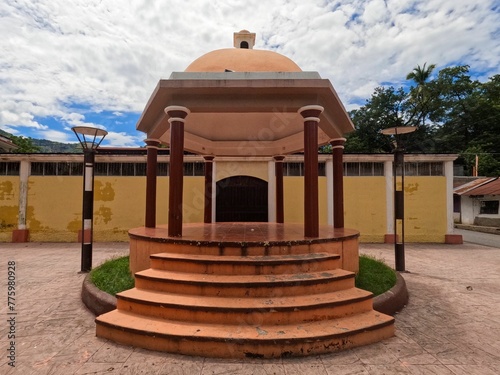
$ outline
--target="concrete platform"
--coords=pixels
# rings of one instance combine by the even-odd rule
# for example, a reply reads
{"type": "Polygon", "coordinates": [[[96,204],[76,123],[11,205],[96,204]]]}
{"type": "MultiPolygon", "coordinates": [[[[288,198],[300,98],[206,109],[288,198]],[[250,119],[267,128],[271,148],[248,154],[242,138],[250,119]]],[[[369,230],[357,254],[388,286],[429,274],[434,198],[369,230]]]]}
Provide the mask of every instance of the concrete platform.
{"type": "MultiPolygon", "coordinates": [[[[121,374],[274,374],[278,375],[305,374],[472,374],[490,375],[497,374],[500,365],[500,249],[466,243],[462,245],[406,244],[406,267],[409,271],[404,277],[411,295],[409,304],[396,318],[396,336],[383,342],[338,353],[307,358],[270,360],[247,359],[243,360],[219,360],[152,352],[118,345],[95,337],[94,315],[85,308],[80,298],[81,287],[85,275],[78,273],[80,266],[80,245],[76,244],[0,243],[0,273],[6,281],[8,261],[16,263],[16,333],[15,344],[16,368],[9,368],[7,354],[9,346],[6,302],[0,306],[0,347],[4,354],[0,359],[0,374],[88,374],[92,373],[121,374]]],[[[109,243],[94,245],[94,265],[114,256],[127,254],[128,243],[109,243]]],[[[360,244],[360,252],[385,259],[391,266],[394,262],[392,244],[360,244]]],[[[7,296],[5,280],[0,289],[7,296]]]]}

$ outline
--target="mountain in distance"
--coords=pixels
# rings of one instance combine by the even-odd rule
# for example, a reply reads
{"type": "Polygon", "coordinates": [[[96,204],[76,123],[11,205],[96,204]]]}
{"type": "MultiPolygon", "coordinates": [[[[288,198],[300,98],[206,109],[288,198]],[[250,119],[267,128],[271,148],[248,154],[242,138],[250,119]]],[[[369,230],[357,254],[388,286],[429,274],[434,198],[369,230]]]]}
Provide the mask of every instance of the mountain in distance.
{"type": "MultiPolygon", "coordinates": [[[[52,141],[44,139],[37,139],[29,137],[25,137],[32,143],[32,145],[38,148],[40,153],[81,153],[82,149],[79,143],[64,143],[52,141]]],[[[13,135],[1,129],[0,130],[0,135],[1,135],[10,139],[13,139],[13,135]]]]}

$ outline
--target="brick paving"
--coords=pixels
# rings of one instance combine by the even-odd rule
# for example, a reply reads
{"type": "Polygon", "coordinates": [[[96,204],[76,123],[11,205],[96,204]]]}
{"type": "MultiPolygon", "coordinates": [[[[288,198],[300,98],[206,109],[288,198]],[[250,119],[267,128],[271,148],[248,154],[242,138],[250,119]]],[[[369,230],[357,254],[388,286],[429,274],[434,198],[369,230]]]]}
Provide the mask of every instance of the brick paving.
{"type": "MultiPolygon", "coordinates": [[[[409,272],[404,275],[410,294],[410,304],[396,316],[396,336],[380,343],[334,354],[312,357],[276,360],[237,360],[209,359],[154,352],[123,346],[95,337],[94,316],[85,308],[80,299],[80,290],[85,275],[80,274],[80,245],[75,243],[18,244],[0,243],[1,304],[0,309],[0,374],[183,374],[190,375],[229,374],[284,375],[371,374],[418,374],[495,375],[500,367],[500,245],[496,248],[470,244],[458,245],[406,244],[406,267],[409,272]],[[15,368],[9,367],[9,331],[7,299],[7,269],[9,260],[16,263],[15,348],[15,368]]],[[[108,258],[128,253],[128,243],[101,243],[94,245],[94,265],[100,264],[108,258]]],[[[361,252],[385,260],[391,266],[394,262],[392,246],[383,244],[361,244],[361,252]]]]}

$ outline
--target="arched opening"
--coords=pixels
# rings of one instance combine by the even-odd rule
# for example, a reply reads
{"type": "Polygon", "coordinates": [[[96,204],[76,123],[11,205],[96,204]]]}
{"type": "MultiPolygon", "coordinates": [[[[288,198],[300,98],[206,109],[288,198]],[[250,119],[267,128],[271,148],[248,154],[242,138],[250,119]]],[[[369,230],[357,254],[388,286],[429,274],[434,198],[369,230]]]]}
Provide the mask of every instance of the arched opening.
{"type": "Polygon", "coordinates": [[[232,176],[216,182],[216,222],[268,222],[268,182],[254,177],[246,176],[232,176]]]}
{"type": "Polygon", "coordinates": [[[240,44],[240,48],[245,49],[249,49],[249,43],[246,41],[242,41],[240,44]]]}

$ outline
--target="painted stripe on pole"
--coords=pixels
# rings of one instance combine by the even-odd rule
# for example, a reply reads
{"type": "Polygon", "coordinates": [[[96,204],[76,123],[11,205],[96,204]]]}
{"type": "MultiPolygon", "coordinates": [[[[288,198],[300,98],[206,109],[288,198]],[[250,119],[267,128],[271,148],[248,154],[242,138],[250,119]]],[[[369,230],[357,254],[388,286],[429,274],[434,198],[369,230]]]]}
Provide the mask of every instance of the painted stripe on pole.
{"type": "Polygon", "coordinates": [[[92,226],[92,219],[85,219],[84,222],[84,230],[90,230],[92,226]]]}
{"type": "Polygon", "coordinates": [[[93,169],[92,166],[86,166],[85,169],[85,191],[92,191],[92,173],[93,169]]]}

